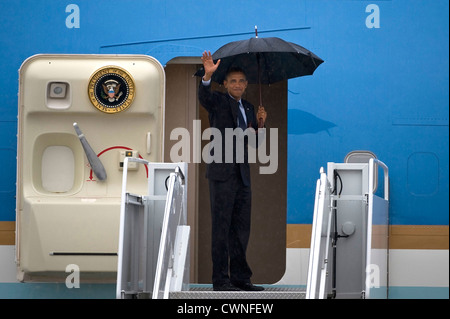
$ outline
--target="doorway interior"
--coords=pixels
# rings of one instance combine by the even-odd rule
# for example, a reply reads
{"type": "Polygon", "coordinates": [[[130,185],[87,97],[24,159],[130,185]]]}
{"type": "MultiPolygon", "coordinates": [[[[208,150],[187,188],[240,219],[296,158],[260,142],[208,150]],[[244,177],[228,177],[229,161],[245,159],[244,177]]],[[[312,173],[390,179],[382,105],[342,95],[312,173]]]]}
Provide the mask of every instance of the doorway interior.
{"type": "MultiPolygon", "coordinates": [[[[266,123],[267,131],[267,153],[270,149],[269,143],[271,128],[278,128],[278,168],[274,174],[260,174],[259,167],[269,165],[257,162],[251,165],[252,201],[252,214],[251,233],[247,255],[248,261],[253,272],[252,283],[269,284],[279,281],[284,274],[286,266],[286,226],[287,204],[287,80],[273,85],[262,85],[262,100],[268,114],[266,123]]],[[[188,165],[188,223],[191,227],[190,250],[190,283],[206,284],[211,283],[212,266],[211,257],[211,224],[208,181],[205,176],[206,166],[204,162],[194,163],[193,156],[195,151],[191,148],[200,146],[192,141],[194,129],[194,120],[201,120],[201,133],[209,126],[208,115],[205,109],[198,103],[197,90],[200,79],[193,74],[201,67],[199,58],[177,58],[170,61],[165,68],[166,78],[165,126],[164,135],[164,161],[170,161],[170,150],[180,140],[170,140],[170,134],[172,130],[179,127],[186,128],[190,134],[190,161],[188,165]]],[[[252,103],[256,110],[259,103],[259,85],[249,85],[244,98],[252,103]]],[[[225,90],[222,86],[213,83],[213,90],[225,90]]],[[[210,140],[201,141],[201,149],[207,144],[210,140]]]]}

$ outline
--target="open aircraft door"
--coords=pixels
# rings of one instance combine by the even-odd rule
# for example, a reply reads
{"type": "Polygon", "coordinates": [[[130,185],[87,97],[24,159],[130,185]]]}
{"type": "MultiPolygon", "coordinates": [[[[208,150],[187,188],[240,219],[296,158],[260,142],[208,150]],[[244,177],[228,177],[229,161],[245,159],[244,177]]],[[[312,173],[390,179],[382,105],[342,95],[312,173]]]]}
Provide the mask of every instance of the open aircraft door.
{"type": "MultiPolygon", "coordinates": [[[[26,60],[20,68],[19,79],[16,234],[16,258],[19,281],[67,278],[67,266],[77,267],[81,274],[81,280],[116,279],[123,161],[127,157],[140,158],[150,162],[162,162],[163,138],[165,79],[164,69],[158,61],[151,57],[142,55],[36,55],[26,60]]],[[[148,185],[148,166],[130,163],[128,177],[130,192],[146,193],[148,185]]]]}

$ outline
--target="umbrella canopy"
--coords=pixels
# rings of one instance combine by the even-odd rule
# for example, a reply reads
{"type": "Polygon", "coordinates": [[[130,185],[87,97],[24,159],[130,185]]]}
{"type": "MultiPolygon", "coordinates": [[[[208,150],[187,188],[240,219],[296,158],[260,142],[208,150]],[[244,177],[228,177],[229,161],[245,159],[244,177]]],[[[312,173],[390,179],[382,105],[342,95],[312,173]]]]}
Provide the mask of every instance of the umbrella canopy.
{"type": "MultiPolygon", "coordinates": [[[[212,56],[214,63],[220,59],[221,61],[217,69],[212,76],[212,80],[218,83],[222,84],[228,71],[232,67],[238,67],[244,70],[248,82],[252,84],[259,84],[259,106],[263,105],[262,101],[261,84],[271,84],[280,81],[301,76],[312,75],[318,66],[324,61],[312,52],[299,45],[281,39],[276,37],[260,38],[259,39],[256,26],[255,27],[256,37],[245,40],[231,42],[219,48],[212,56]]],[[[204,76],[204,71],[202,67],[195,75],[200,76],[204,76]]],[[[262,125],[262,119],[258,119],[262,125]]]]}
{"type": "MultiPolygon", "coordinates": [[[[316,68],[324,61],[315,54],[301,46],[294,43],[288,42],[276,37],[260,38],[256,37],[245,40],[231,42],[218,49],[212,56],[214,61],[221,59],[219,67],[213,75],[212,80],[218,83],[222,84],[229,67],[239,67],[245,71],[249,83],[254,84],[269,84],[288,79],[308,75],[312,75],[316,68]]],[[[195,74],[201,77],[204,73],[202,68],[195,74]]]]}

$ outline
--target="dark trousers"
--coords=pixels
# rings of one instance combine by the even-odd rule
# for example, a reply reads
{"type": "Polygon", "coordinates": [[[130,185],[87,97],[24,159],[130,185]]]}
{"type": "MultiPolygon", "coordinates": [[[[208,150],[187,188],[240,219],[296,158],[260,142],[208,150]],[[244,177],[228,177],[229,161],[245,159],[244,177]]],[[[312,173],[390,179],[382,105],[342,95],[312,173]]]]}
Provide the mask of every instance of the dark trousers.
{"type": "Polygon", "coordinates": [[[252,273],[246,259],[246,251],[249,239],[251,218],[251,188],[243,184],[238,167],[228,180],[222,182],[209,179],[212,222],[212,253],[213,269],[212,280],[214,286],[221,285],[226,283],[249,282],[252,273]]]}

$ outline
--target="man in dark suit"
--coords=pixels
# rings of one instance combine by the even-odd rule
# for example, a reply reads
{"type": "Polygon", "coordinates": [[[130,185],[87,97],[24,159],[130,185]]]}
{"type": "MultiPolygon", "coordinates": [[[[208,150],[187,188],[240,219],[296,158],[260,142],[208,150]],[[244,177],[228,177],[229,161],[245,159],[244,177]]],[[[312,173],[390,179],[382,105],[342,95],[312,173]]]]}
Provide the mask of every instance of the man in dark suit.
{"type": "Polygon", "coordinates": [[[246,253],[250,232],[251,200],[250,169],[248,161],[248,138],[235,137],[231,149],[225,138],[227,129],[234,129],[239,128],[246,130],[246,134],[256,134],[257,129],[263,127],[267,115],[263,107],[259,106],[258,113],[256,117],[253,105],[242,99],[248,83],[243,70],[231,68],[228,72],[223,84],[228,93],[212,92],[210,83],[212,75],[220,64],[220,60],[214,63],[210,52],[204,51],[202,58],[205,73],[199,87],[199,100],[202,106],[208,111],[210,126],[220,130],[222,138],[222,153],[221,160],[214,160],[207,166],[207,177],[209,181],[212,222],[212,250],[213,272],[212,278],[214,290],[227,291],[239,290],[254,291],[263,290],[263,287],[253,285],[250,280],[252,273],[246,259],[246,253]],[[244,143],[243,160],[236,160],[236,155],[239,151],[239,142],[244,143]],[[227,152],[231,151],[235,153],[232,161],[227,161],[227,152]]]}

